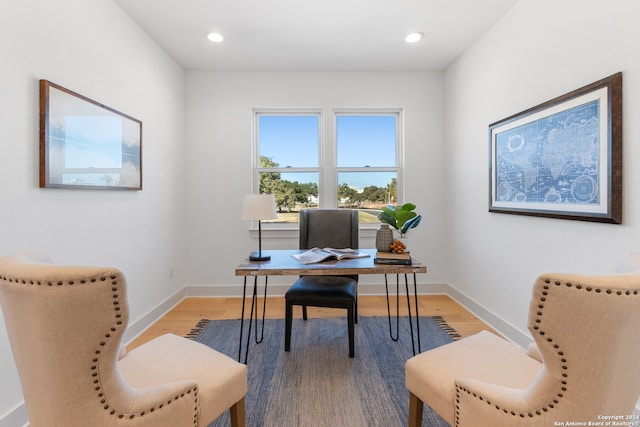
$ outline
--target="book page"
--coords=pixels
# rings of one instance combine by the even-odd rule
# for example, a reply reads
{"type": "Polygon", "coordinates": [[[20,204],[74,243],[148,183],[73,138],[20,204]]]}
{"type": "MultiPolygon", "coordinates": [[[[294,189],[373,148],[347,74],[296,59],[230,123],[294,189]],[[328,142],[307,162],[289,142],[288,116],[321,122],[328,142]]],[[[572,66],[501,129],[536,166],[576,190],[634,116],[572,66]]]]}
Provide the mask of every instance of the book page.
{"type": "Polygon", "coordinates": [[[320,248],[316,247],[302,253],[296,254],[291,255],[304,264],[309,264],[318,263],[330,258],[336,258],[336,256],[320,248]]]}
{"type": "Polygon", "coordinates": [[[357,250],[350,248],[343,248],[339,249],[333,248],[324,248],[324,252],[325,251],[334,255],[335,255],[338,260],[352,258],[362,258],[370,256],[365,253],[358,252],[357,250]]]}
{"type": "Polygon", "coordinates": [[[368,257],[369,255],[350,248],[344,248],[340,249],[332,248],[326,248],[322,249],[317,247],[298,254],[293,254],[292,256],[304,264],[320,263],[329,259],[336,259],[338,260],[354,258],[361,258],[368,257]]]}

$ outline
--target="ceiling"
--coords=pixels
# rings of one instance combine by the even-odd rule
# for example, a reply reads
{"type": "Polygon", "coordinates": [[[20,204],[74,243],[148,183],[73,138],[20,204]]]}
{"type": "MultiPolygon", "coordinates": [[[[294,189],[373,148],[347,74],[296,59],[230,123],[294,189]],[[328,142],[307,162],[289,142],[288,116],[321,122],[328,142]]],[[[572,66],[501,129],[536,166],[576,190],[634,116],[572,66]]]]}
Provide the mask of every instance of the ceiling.
{"type": "Polygon", "coordinates": [[[115,0],[143,29],[186,69],[245,71],[410,71],[443,70],[448,66],[508,11],[519,0],[159,0],[115,0]],[[413,31],[424,32],[424,39],[414,44],[405,43],[404,36],[413,31]],[[211,43],[205,35],[212,31],[220,32],[224,37],[223,43],[211,43]]]}

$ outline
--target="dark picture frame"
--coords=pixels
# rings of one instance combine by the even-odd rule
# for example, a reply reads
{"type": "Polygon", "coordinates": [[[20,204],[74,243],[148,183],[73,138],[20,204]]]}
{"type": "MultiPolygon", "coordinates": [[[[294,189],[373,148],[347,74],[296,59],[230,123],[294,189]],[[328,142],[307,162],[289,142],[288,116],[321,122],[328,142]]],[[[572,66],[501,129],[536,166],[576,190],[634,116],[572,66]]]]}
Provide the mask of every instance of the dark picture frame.
{"type": "Polygon", "coordinates": [[[622,73],[618,73],[489,125],[489,211],[491,212],[620,224],[622,220],[622,73]]]}
{"type": "Polygon", "coordinates": [[[142,125],[141,121],[49,81],[40,79],[40,188],[98,189],[107,190],[142,190],[142,125]]]}

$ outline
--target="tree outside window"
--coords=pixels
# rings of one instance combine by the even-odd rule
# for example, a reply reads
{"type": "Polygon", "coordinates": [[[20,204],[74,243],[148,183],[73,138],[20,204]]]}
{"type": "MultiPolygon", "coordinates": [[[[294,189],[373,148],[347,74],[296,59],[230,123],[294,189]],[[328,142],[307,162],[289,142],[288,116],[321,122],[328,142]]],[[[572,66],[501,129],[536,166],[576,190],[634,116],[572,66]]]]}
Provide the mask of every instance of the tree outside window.
{"type": "Polygon", "coordinates": [[[274,193],[279,217],[274,222],[298,222],[298,211],[303,208],[341,208],[360,209],[362,222],[378,222],[376,216],[381,206],[396,204],[398,199],[398,182],[401,175],[401,140],[400,129],[401,111],[334,110],[332,116],[334,132],[323,137],[322,129],[327,128],[322,111],[276,110],[260,110],[255,112],[254,151],[258,157],[254,160],[257,185],[260,193],[274,193]]]}

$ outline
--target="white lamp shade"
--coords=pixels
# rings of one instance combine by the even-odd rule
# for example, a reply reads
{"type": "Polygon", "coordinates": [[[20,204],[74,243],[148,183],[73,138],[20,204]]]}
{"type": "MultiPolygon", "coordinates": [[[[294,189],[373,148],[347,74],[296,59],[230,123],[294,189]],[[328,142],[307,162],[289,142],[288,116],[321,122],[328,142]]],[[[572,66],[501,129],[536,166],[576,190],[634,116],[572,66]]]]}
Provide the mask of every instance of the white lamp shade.
{"type": "Polygon", "coordinates": [[[275,199],[273,194],[252,194],[250,195],[245,195],[244,199],[242,215],[242,220],[262,220],[277,219],[277,213],[275,203],[275,199]]]}

